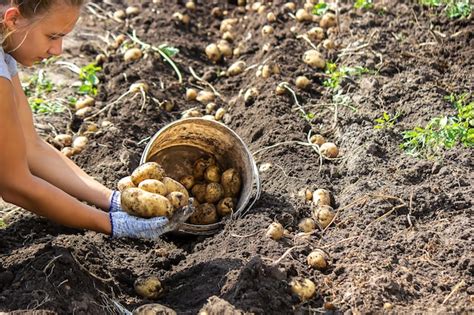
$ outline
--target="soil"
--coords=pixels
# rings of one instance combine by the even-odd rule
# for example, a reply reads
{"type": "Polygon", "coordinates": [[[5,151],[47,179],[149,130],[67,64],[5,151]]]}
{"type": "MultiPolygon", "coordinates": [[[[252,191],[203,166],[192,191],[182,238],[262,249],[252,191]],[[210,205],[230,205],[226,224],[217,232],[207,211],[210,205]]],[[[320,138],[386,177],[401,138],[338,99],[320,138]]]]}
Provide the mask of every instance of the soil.
{"type": "MultiPolygon", "coordinates": [[[[0,231],[0,311],[32,314],[34,309],[55,314],[120,314],[117,303],[130,311],[146,303],[160,303],[182,314],[195,314],[204,309],[210,314],[402,313],[470,313],[474,312],[473,207],[474,160],[472,149],[458,146],[433,159],[413,158],[401,151],[402,131],[425,125],[431,118],[454,113],[453,107],[442,98],[448,94],[472,91],[474,69],[473,56],[474,38],[472,18],[450,20],[439,10],[428,9],[410,1],[385,1],[368,10],[356,10],[346,1],[340,5],[340,29],[331,29],[336,49],[330,50],[318,47],[325,57],[341,66],[360,66],[372,69],[370,73],[345,79],[340,83],[343,101],[334,106],[333,91],[323,86],[324,74],[302,63],[302,54],[312,47],[293,33],[302,34],[316,24],[310,22],[298,23],[283,9],[284,0],[266,4],[278,15],[273,36],[262,36],[261,29],[266,23],[265,16],[236,5],[236,1],[197,1],[196,11],[185,10],[184,1],[92,1],[108,13],[135,4],[142,8],[141,13],[123,23],[101,18],[86,9],[65,53],[68,60],[84,65],[94,60],[97,53],[108,48],[98,36],[135,32],[141,40],[156,45],[165,43],[180,49],[174,59],[183,73],[184,83],[180,85],[171,67],[152,53],[137,62],[125,64],[119,52],[110,51],[102,71],[96,110],[115,100],[135,82],[144,81],[151,85],[145,107],[142,111],[140,96],[130,96],[93,120],[100,125],[106,119],[113,124],[89,136],[90,145],[72,160],[110,188],[137,166],[148,139],[163,126],[180,118],[184,110],[204,105],[184,99],[186,88],[200,83],[192,77],[189,67],[208,80],[221,95],[216,103],[227,110],[225,121],[248,145],[260,167],[263,191],[260,199],[244,217],[227,222],[222,230],[211,236],[167,235],[156,241],[117,239],[93,232],[70,229],[6,204],[1,211],[8,226],[0,231]],[[326,188],[333,193],[337,217],[330,227],[305,236],[298,235],[298,221],[311,215],[312,205],[297,194],[304,189],[326,188]],[[234,47],[242,42],[242,55],[212,64],[204,53],[205,46],[220,39],[219,27],[222,17],[213,17],[209,12],[218,5],[231,17],[242,19],[235,27],[234,47]],[[295,143],[306,141],[309,130],[322,134],[340,147],[340,159],[321,163],[313,148],[295,143]],[[248,66],[266,62],[280,65],[281,73],[264,80],[256,77],[256,66],[233,78],[220,73],[236,60],[244,60],[248,66]],[[133,285],[136,278],[151,275],[161,278],[166,292],[156,301],[144,299],[135,293],[133,285]],[[290,283],[295,278],[309,278],[316,283],[317,293],[311,300],[302,301],[290,291],[290,283]],[[329,254],[329,268],[322,272],[308,267],[306,257],[314,248],[321,248],[329,254]],[[275,87],[284,80],[294,87],[300,105],[315,115],[310,121],[304,120],[291,94],[275,95],[275,87]],[[264,237],[267,226],[273,221],[281,222],[291,235],[278,242],[264,237]],[[403,113],[392,127],[376,130],[374,121],[384,113],[403,113]],[[312,82],[307,90],[296,89],[293,82],[298,75],[306,75],[312,82]],[[261,92],[252,103],[245,103],[242,94],[252,86],[261,92]],[[192,22],[186,27],[172,18],[174,12],[187,12],[192,22]],[[151,99],[170,100],[176,105],[171,112],[164,111],[151,99]],[[273,263],[290,249],[289,253],[278,263],[273,263]],[[270,51],[261,50],[266,43],[271,45],[270,51]]],[[[34,117],[40,134],[50,140],[56,132],[77,133],[84,129],[82,119],[65,114],[34,117]]],[[[102,16],[107,14],[93,7],[102,16]]]]}

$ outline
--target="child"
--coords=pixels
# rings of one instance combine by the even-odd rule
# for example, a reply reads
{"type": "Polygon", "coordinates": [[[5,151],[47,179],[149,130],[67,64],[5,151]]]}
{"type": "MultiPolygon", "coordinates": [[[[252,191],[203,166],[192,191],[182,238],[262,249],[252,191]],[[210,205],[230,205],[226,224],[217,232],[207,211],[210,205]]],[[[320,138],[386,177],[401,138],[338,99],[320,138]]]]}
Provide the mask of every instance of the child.
{"type": "Polygon", "coordinates": [[[43,59],[62,54],[62,38],[72,30],[80,16],[80,10],[84,0],[0,0],[0,14],[4,15],[1,22],[0,73],[0,197],[9,202],[61,224],[71,227],[88,229],[112,235],[113,237],[156,238],[162,234],[175,229],[187,219],[192,212],[192,207],[183,207],[169,220],[164,217],[145,219],[130,216],[120,208],[120,192],[109,190],[89,176],[70,160],[40,138],[35,131],[32,114],[18,77],[16,66],[16,62],[28,67],[43,59]],[[109,209],[108,213],[86,205],[76,199],[88,202],[102,209],[109,209]]]}

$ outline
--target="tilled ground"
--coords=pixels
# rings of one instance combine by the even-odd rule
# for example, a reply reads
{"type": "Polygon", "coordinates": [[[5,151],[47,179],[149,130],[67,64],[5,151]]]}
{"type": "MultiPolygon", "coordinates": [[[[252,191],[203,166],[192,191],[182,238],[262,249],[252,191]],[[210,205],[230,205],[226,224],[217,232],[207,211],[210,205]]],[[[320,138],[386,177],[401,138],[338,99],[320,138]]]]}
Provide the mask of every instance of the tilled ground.
{"type": "MultiPolygon", "coordinates": [[[[43,309],[62,314],[93,314],[118,313],[112,300],[131,310],[150,301],[141,299],[133,290],[136,277],[155,275],[164,281],[165,294],[155,302],[171,307],[182,314],[195,314],[215,295],[231,304],[212,298],[206,308],[209,313],[221,314],[241,311],[259,314],[373,312],[469,313],[473,311],[473,172],[472,150],[461,147],[445,152],[441,159],[429,160],[410,157],[399,148],[402,131],[426,124],[432,117],[455,113],[443,96],[469,91],[473,86],[473,19],[449,20],[442,15],[407,1],[384,1],[371,10],[355,10],[347,3],[340,4],[340,25],[329,32],[337,48],[330,50],[317,46],[325,57],[341,66],[362,66],[373,71],[342,80],[339,97],[323,85],[325,74],[302,63],[302,54],[312,46],[298,36],[317,24],[312,22],[298,23],[283,9],[283,1],[268,3],[265,15],[246,10],[228,1],[197,1],[196,11],[187,10],[182,1],[154,3],[150,1],[94,1],[100,8],[110,12],[135,4],[142,8],[141,13],[123,23],[101,18],[87,10],[73,38],[86,41],[72,46],[66,53],[83,66],[108,45],[94,35],[135,33],[142,41],[155,45],[167,43],[181,51],[174,58],[183,73],[184,83],[179,85],[172,68],[152,53],[132,64],[123,63],[123,53],[111,51],[103,67],[96,111],[125,93],[133,82],[146,81],[151,88],[143,111],[140,98],[129,96],[94,119],[100,125],[105,119],[113,123],[90,136],[90,146],[73,160],[110,188],[136,168],[148,138],[165,125],[180,118],[183,111],[196,107],[203,110],[204,106],[195,101],[185,102],[185,88],[203,84],[191,76],[190,66],[221,94],[216,103],[228,111],[224,121],[245,140],[260,166],[263,190],[261,198],[245,217],[227,222],[223,230],[211,237],[167,236],[155,242],[123,239],[117,240],[95,233],[67,229],[23,211],[15,210],[8,218],[8,227],[0,231],[0,311],[43,309]],[[305,237],[297,236],[299,220],[311,216],[311,204],[297,195],[304,188],[330,190],[334,197],[337,216],[333,226],[305,237]],[[203,52],[207,45],[220,39],[219,28],[222,18],[237,17],[233,47],[241,48],[241,55],[213,64],[203,52]],[[303,145],[310,130],[322,134],[341,148],[340,159],[322,162],[313,148],[303,145]],[[281,72],[266,79],[256,77],[256,66],[235,77],[220,74],[236,60],[244,60],[247,65],[278,64],[281,72]],[[308,277],[316,283],[317,295],[303,303],[291,292],[289,284],[294,277],[308,277]],[[331,266],[323,272],[308,268],[305,257],[316,247],[328,251],[331,266]],[[281,242],[264,238],[267,226],[274,221],[282,223],[292,234],[281,242]],[[403,113],[391,128],[374,129],[375,121],[384,112],[403,113]],[[298,104],[290,93],[280,96],[274,93],[279,82],[288,82],[297,94],[298,104]],[[261,33],[269,11],[276,13],[273,34],[265,36],[261,33]],[[300,75],[306,75],[312,83],[307,90],[295,89],[293,80],[300,75]],[[255,101],[246,104],[241,95],[252,86],[260,92],[255,101]],[[192,20],[186,27],[171,17],[175,12],[188,13],[192,20]],[[171,101],[176,105],[171,112],[164,111],[152,99],[171,101]],[[213,17],[210,11],[217,6],[228,13],[223,17],[213,17]],[[301,109],[314,115],[308,121],[302,116],[301,109]],[[291,247],[289,254],[274,264],[291,247]]],[[[52,138],[51,124],[60,132],[78,133],[81,129],[82,119],[65,115],[35,117],[43,137],[52,138]]],[[[4,205],[2,214],[13,208],[4,205]]],[[[100,16],[107,15],[94,6],[100,16]]]]}

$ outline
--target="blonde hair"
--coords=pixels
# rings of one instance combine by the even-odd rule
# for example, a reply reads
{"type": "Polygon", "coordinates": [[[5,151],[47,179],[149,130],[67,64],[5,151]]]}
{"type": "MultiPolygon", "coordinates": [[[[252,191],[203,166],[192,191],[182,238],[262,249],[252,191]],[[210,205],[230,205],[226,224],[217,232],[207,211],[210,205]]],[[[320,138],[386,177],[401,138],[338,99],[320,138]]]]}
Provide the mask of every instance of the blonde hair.
{"type": "Polygon", "coordinates": [[[86,0],[35,0],[37,1],[31,0],[0,0],[0,5],[6,5],[18,7],[19,10],[22,16],[29,19],[39,16],[45,13],[54,5],[58,3],[74,6],[82,6],[86,0]]]}
{"type": "MultiPolygon", "coordinates": [[[[4,15],[3,6],[12,7],[17,7],[21,15],[26,19],[31,20],[31,25],[46,14],[50,8],[57,4],[63,4],[72,6],[81,7],[87,0],[21,0],[0,0],[0,14],[4,15]]],[[[3,45],[7,39],[12,33],[7,32],[3,24],[3,16],[0,22],[0,46],[4,46],[3,45]]]]}

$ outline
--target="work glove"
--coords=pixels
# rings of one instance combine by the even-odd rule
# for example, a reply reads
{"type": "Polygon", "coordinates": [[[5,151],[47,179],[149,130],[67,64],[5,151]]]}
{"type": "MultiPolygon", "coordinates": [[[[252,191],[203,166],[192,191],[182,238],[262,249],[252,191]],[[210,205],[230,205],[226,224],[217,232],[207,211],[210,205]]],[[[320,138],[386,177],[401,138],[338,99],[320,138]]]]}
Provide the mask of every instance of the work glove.
{"type": "Polygon", "coordinates": [[[121,206],[121,195],[120,191],[115,191],[115,189],[112,193],[110,200],[109,212],[111,212],[124,211],[121,206]]]}
{"type": "MultiPolygon", "coordinates": [[[[116,197],[115,204],[111,202],[109,217],[110,219],[112,230],[111,236],[115,238],[126,237],[148,239],[156,239],[163,234],[175,230],[189,218],[194,211],[194,207],[192,205],[193,200],[190,198],[188,206],[183,207],[176,210],[175,211],[171,218],[163,217],[158,217],[146,219],[133,216],[123,211],[120,205],[120,193],[117,192],[118,197],[116,197]]],[[[114,193],[111,198],[114,199],[114,193]]]]}

